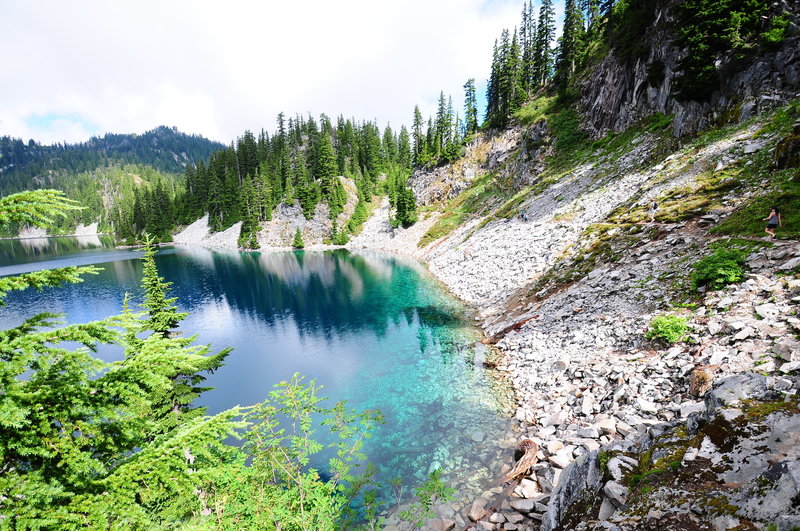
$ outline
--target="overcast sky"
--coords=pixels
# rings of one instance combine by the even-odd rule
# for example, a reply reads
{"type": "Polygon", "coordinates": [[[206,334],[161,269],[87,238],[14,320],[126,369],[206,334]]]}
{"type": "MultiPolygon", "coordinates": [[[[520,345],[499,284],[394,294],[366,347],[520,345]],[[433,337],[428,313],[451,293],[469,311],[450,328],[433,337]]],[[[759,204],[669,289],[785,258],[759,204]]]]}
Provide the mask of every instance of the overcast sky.
{"type": "MultiPolygon", "coordinates": [[[[409,124],[417,103],[426,117],[434,113],[439,91],[453,96],[455,108],[463,115],[463,83],[474,77],[481,93],[489,74],[493,43],[503,29],[519,25],[523,0],[278,0],[209,2],[203,1],[78,1],[0,0],[0,49],[2,53],[0,92],[0,134],[46,143],[82,141],[104,132],[141,133],[160,125],[177,126],[179,130],[228,143],[246,131],[274,130],[277,113],[339,116],[378,121],[379,126],[409,124]]],[[[560,26],[564,1],[558,1],[556,16],[560,26]]]]}

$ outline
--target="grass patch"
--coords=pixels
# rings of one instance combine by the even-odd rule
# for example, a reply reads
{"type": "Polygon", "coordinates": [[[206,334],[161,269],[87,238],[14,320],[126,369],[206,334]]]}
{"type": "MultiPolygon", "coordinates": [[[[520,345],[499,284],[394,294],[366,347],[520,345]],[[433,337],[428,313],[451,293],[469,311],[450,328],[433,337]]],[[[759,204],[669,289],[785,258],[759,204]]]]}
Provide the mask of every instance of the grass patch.
{"type": "Polygon", "coordinates": [[[732,213],[723,221],[709,232],[717,234],[756,237],[768,236],[764,231],[766,224],[765,218],[773,207],[777,207],[781,214],[783,226],[776,229],[777,238],[796,239],[800,238],[800,188],[800,172],[796,169],[785,170],[772,172],[770,179],[770,188],[757,197],[750,199],[732,213]]]}
{"type": "Polygon", "coordinates": [[[518,120],[520,124],[526,126],[535,124],[541,120],[547,118],[553,111],[558,96],[541,96],[530,101],[514,113],[514,117],[518,120]]]}
{"type": "Polygon", "coordinates": [[[488,173],[475,181],[464,191],[450,201],[443,214],[418,242],[418,247],[422,248],[437,240],[446,236],[457,227],[475,215],[485,213],[498,201],[504,201],[512,191],[511,182],[502,182],[495,173],[488,173]]]}
{"type": "MultiPolygon", "coordinates": [[[[741,168],[727,168],[717,172],[708,172],[697,177],[695,181],[683,187],[671,189],[656,199],[658,206],[656,214],[656,221],[664,223],[675,223],[701,216],[708,213],[712,210],[724,208],[724,198],[732,191],[744,185],[740,175],[741,168]]],[[[649,221],[648,204],[638,203],[631,206],[620,207],[611,214],[608,220],[618,223],[636,223],[649,221]]]]}

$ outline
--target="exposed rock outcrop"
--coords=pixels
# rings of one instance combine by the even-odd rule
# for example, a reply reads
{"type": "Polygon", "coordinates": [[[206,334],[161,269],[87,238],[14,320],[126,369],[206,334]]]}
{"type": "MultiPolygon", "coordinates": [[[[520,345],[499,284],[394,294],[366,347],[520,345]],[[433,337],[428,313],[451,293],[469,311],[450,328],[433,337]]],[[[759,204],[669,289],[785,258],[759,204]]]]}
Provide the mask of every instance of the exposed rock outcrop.
{"type": "Polygon", "coordinates": [[[561,482],[553,493],[541,529],[609,530],[760,529],[768,525],[776,525],[778,529],[793,529],[800,525],[800,406],[797,393],[787,394],[776,378],[747,373],[723,379],[705,396],[705,410],[691,415],[688,421],[653,428],[638,442],[625,441],[583,456],[564,471],[561,482]],[[626,467],[615,466],[614,461],[631,463],[626,467]]]}
{"type": "MultiPolygon", "coordinates": [[[[674,114],[673,129],[675,136],[683,136],[716,124],[742,121],[800,96],[800,37],[796,32],[788,37],[777,51],[765,52],[748,59],[745,65],[731,54],[719,58],[717,67],[722,83],[706,102],[689,101],[681,102],[673,97],[675,79],[678,68],[677,62],[685,53],[674,43],[674,6],[680,2],[673,1],[658,4],[653,25],[646,33],[645,47],[649,50],[646,56],[633,60],[624,59],[612,51],[581,83],[579,104],[586,128],[593,137],[599,137],[610,131],[620,132],[639,120],[654,113],[674,114]],[[655,64],[663,64],[663,77],[659,83],[648,82],[648,68],[655,64]]],[[[798,13],[797,2],[787,2],[795,7],[785,6],[788,13],[798,13]]]]}

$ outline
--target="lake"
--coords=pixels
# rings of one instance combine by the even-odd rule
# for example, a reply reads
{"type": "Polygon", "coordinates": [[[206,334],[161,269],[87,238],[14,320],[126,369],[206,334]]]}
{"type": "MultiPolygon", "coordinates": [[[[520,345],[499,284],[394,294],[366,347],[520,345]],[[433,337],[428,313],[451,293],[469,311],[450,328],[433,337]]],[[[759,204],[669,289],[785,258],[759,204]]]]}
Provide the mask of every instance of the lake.
{"type": "MultiPolygon", "coordinates": [[[[437,466],[461,495],[474,496],[499,475],[501,462],[510,462],[508,447],[509,394],[501,380],[481,366],[486,353],[469,309],[450,296],[416,261],[375,251],[351,251],[251,253],[223,252],[179,246],[162,248],[155,259],[160,273],[171,285],[180,311],[190,312],[179,328],[189,334],[197,334],[199,344],[211,343],[213,351],[234,347],[223,367],[208,377],[207,384],[215,388],[198,399],[211,413],[262,401],[275,384],[298,372],[324,386],[322,394],[333,401],[346,400],[352,409],[379,409],[387,421],[364,448],[369,460],[378,467],[380,481],[401,477],[409,491],[437,466]]],[[[45,311],[63,314],[67,323],[87,322],[120,312],[126,292],[138,302],[142,301],[140,251],[112,248],[110,239],[96,238],[55,238],[0,241],[0,276],[62,266],[96,264],[104,269],[100,274],[87,276],[83,283],[52,289],[12,292],[0,312],[0,326],[6,328],[20,324],[24,318],[45,311]]],[[[120,356],[118,349],[102,348],[98,355],[107,360],[120,356]]]]}

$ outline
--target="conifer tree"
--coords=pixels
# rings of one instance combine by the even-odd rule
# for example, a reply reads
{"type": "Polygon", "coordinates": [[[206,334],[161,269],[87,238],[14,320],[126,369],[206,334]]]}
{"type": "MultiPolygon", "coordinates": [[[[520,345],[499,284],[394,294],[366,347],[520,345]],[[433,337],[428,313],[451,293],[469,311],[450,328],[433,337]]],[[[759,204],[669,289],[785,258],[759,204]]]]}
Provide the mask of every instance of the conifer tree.
{"type": "Polygon", "coordinates": [[[412,129],[413,145],[413,164],[416,166],[420,166],[423,162],[423,156],[425,141],[423,134],[423,118],[418,105],[415,105],[413,117],[412,129]]]}
{"type": "Polygon", "coordinates": [[[297,227],[296,230],[293,241],[292,246],[296,249],[303,249],[304,247],[304,243],[302,235],[302,233],[299,227],[297,227]]]}
{"type": "Polygon", "coordinates": [[[447,114],[447,109],[446,102],[443,91],[441,91],[439,96],[437,108],[437,113],[433,123],[434,131],[434,139],[431,152],[435,157],[439,157],[443,151],[446,140],[447,132],[450,126],[447,114]]]}
{"type": "Polygon", "coordinates": [[[390,125],[387,124],[386,128],[384,129],[383,140],[383,152],[385,153],[387,162],[392,163],[397,162],[398,152],[398,144],[390,125]]]}
{"type": "Polygon", "coordinates": [[[145,235],[144,243],[143,270],[142,286],[145,292],[143,307],[147,310],[148,318],[144,325],[149,330],[164,337],[169,337],[181,321],[186,317],[187,313],[179,313],[175,305],[176,297],[167,297],[168,291],[171,284],[166,282],[158,275],[154,258],[157,252],[154,241],[149,235],[145,235]]]}
{"type": "Polygon", "coordinates": [[[523,4],[522,17],[522,21],[520,29],[521,63],[520,81],[521,89],[525,94],[529,94],[537,88],[534,72],[535,44],[536,40],[536,20],[534,10],[533,0],[529,0],[528,4],[523,4]]]}
{"type": "Polygon", "coordinates": [[[476,133],[478,129],[478,120],[477,101],[475,85],[475,81],[473,77],[472,79],[467,80],[464,86],[465,94],[465,115],[464,119],[465,123],[465,135],[468,137],[476,133]]]}
{"type": "Polygon", "coordinates": [[[410,136],[406,127],[403,125],[398,136],[398,152],[397,161],[401,168],[406,169],[410,169],[412,165],[412,153],[410,140],[410,136]]]}
{"type": "Polygon", "coordinates": [[[490,75],[487,85],[486,98],[487,103],[485,119],[485,123],[490,127],[498,127],[500,111],[500,81],[502,64],[497,40],[495,40],[490,75]]]}
{"type": "Polygon", "coordinates": [[[579,50],[581,49],[584,33],[583,19],[577,0],[565,0],[565,15],[562,35],[559,46],[554,78],[555,84],[560,90],[564,90],[567,86],[571,77],[575,72],[578,61],[579,50]]]}
{"type": "Polygon", "coordinates": [[[552,52],[550,47],[555,35],[555,24],[553,3],[552,0],[542,0],[539,13],[539,17],[536,29],[536,39],[535,43],[533,72],[537,86],[544,86],[547,82],[549,78],[552,65],[552,52]]]}
{"type": "Polygon", "coordinates": [[[337,165],[332,143],[330,136],[326,133],[319,133],[316,148],[316,164],[314,170],[314,177],[319,180],[321,189],[323,196],[327,199],[331,198],[334,177],[336,176],[337,165]]]}

